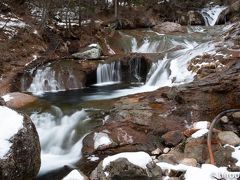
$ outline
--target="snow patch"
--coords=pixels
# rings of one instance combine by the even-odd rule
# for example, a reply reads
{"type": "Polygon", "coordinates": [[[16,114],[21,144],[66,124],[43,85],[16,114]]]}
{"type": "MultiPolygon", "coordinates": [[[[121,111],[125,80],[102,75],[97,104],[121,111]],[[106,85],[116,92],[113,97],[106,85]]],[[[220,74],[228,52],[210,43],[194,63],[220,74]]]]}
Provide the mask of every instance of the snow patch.
{"type": "Polygon", "coordinates": [[[94,162],[94,161],[98,161],[99,159],[99,157],[94,156],[96,155],[92,155],[87,158],[87,159],[94,162]]]}
{"type": "Polygon", "coordinates": [[[108,134],[101,132],[99,133],[94,133],[94,139],[93,137],[94,143],[94,149],[97,149],[101,146],[106,146],[112,144],[112,140],[109,138],[108,134]]]}
{"type": "Polygon", "coordinates": [[[5,102],[11,101],[11,100],[15,98],[8,94],[5,95],[1,97],[3,98],[5,102]]]}
{"type": "Polygon", "coordinates": [[[78,170],[74,170],[70,172],[67,176],[62,179],[64,180],[84,180],[85,179],[78,170]]]}
{"type": "Polygon", "coordinates": [[[9,108],[4,106],[0,106],[0,118],[1,116],[0,125],[0,159],[6,158],[6,155],[9,151],[12,144],[9,140],[12,137],[21,129],[23,128],[23,116],[18,113],[15,111],[9,108]]]}
{"type": "Polygon", "coordinates": [[[129,162],[144,169],[148,168],[145,166],[150,162],[152,162],[152,160],[148,153],[142,152],[124,152],[126,153],[121,153],[111,156],[106,157],[103,161],[103,165],[102,163],[103,169],[104,169],[112,162],[120,158],[124,158],[128,159],[129,162]]]}
{"type": "Polygon", "coordinates": [[[203,164],[200,168],[198,167],[194,167],[181,164],[174,165],[163,162],[159,163],[156,164],[161,167],[162,170],[166,170],[170,171],[173,170],[177,171],[186,172],[184,178],[185,176],[185,180],[203,180],[201,179],[207,180],[211,180],[220,179],[225,178],[223,179],[230,180],[237,179],[240,175],[240,172],[231,172],[227,171],[227,167],[219,167],[219,168],[213,165],[209,164],[203,164]],[[237,178],[233,178],[236,177],[238,177],[237,178]]]}
{"type": "Polygon", "coordinates": [[[196,129],[207,129],[210,124],[208,121],[200,121],[195,123],[194,123],[193,127],[196,129]]]}
{"type": "Polygon", "coordinates": [[[208,133],[208,129],[201,129],[199,130],[193,134],[192,135],[191,137],[193,138],[197,138],[201,137],[207,133],[208,133]]]}

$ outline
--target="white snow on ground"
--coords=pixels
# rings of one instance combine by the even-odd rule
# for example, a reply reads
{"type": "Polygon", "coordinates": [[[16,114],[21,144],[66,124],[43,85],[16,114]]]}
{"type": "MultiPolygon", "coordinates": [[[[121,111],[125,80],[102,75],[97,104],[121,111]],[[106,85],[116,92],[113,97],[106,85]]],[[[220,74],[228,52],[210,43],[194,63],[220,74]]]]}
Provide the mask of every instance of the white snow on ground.
{"type": "Polygon", "coordinates": [[[64,180],[84,180],[84,178],[78,170],[74,170],[70,172],[67,176],[62,179],[64,180]]]}
{"type": "Polygon", "coordinates": [[[223,147],[228,146],[229,146],[233,148],[234,150],[233,154],[232,152],[232,157],[236,159],[237,160],[236,165],[237,166],[239,166],[240,168],[240,146],[236,147],[235,147],[231,145],[227,144],[223,147]]]}
{"type": "Polygon", "coordinates": [[[207,133],[208,133],[208,129],[201,129],[197,131],[198,132],[193,133],[191,137],[196,138],[197,138],[201,137],[207,133]]]}
{"type": "Polygon", "coordinates": [[[207,129],[210,124],[210,122],[206,121],[201,121],[194,123],[193,126],[195,129],[207,129]]]}
{"type": "Polygon", "coordinates": [[[173,170],[177,171],[186,172],[184,178],[185,176],[185,180],[214,180],[224,178],[227,180],[237,180],[238,177],[240,177],[240,172],[231,172],[227,171],[227,167],[219,167],[219,168],[213,165],[209,164],[204,164],[200,167],[202,168],[196,167],[194,167],[181,164],[174,165],[163,162],[161,162],[156,164],[162,168],[162,170],[166,170],[170,171],[173,170]]]}
{"type": "Polygon", "coordinates": [[[240,146],[233,148],[236,150],[232,153],[232,157],[236,159],[237,159],[236,166],[239,166],[240,168],[240,146]]]}
{"type": "Polygon", "coordinates": [[[194,133],[193,133],[191,137],[193,138],[197,138],[201,137],[207,133],[208,133],[208,129],[207,129],[210,125],[211,124],[207,121],[201,121],[194,123],[193,126],[194,129],[198,129],[198,131],[197,131],[194,133]]]}
{"type": "Polygon", "coordinates": [[[17,34],[18,30],[18,29],[23,28],[26,26],[26,23],[21,20],[20,18],[13,14],[3,15],[2,13],[0,16],[0,29],[2,29],[4,33],[8,36],[9,39],[13,37],[13,36],[17,34]]]}
{"type": "Polygon", "coordinates": [[[95,161],[99,160],[99,157],[97,157],[94,155],[90,156],[87,158],[87,159],[94,162],[95,161]]]}
{"type": "Polygon", "coordinates": [[[93,137],[94,143],[94,149],[98,149],[98,147],[102,146],[106,146],[112,144],[112,140],[109,138],[108,134],[101,132],[99,133],[94,133],[94,139],[93,137]]]}
{"type": "Polygon", "coordinates": [[[0,123],[0,159],[3,159],[10,149],[12,143],[9,142],[9,139],[16,134],[19,130],[23,128],[23,116],[19,114],[15,111],[9,108],[4,106],[0,106],[0,118],[1,116],[0,123]]]}
{"type": "Polygon", "coordinates": [[[146,165],[153,160],[151,158],[148,153],[142,152],[124,152],[126,153],[121,153],[111,156],[106,157],[103,161],[103,165],[102,163],[103,169],[104,169],[112,162],[120,158],[124,158],[128,159],[129,162],[144,169],[146,169],[146,165]]]}
{"type": "Polygon", "coordinates": [[[8,94],[5,95],[1,97],[3,98],[5,102],[7,102],[15,98],[8,94]]]}

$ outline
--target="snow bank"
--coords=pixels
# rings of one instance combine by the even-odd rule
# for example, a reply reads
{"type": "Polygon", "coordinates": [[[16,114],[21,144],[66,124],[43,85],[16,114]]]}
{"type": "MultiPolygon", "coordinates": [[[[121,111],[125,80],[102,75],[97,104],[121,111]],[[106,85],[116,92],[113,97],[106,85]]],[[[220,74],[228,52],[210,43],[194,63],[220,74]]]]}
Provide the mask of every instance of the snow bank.
{"type": "Polygon", "coordinates": [[[70,172],[67,176],[62,179],[64,180],[84,180],[84,178],[80,173],[78,170],[74,170],[70,172]]]}
{"type": "Polygon", "coordinates": [[[219,168],[213,165],[209,164],[203,164],[200,168],[198,167],[194,167],[181,164],[174,165],[163,162],[159,163],[156,164],[161,167],[162,170],[166,170],[170,171],[173,170],[178,171],[185,172],[185,180],[212,180],[219,179],[223,178],[227,180],[229,179],[234,180],[240,177],[240,172],[231,172],[227,171],[227,167],[219,167],[219,168]]]}
{"type": "Polygon", "coordinates": [[[9,142],[9,139],[16,134],[19,130],[23,128],[23,116],[19,114],[15,111],[4,106],[0,106],[0,118],[1,116],[0,123],[0,159],[4,158],[10,149],[12,143],[9,142]]]}
{"type": "Polygon", "coordinates": [[[129,162],[144,169],[146,169],[146,165],[153,160],[151,158],[148,153],[142,152],[127,152],[125,153],[121,153],[111,156],[106,157],[103,161],[103,165],[102,163],[103,169],[104,169],[112,162],[120,158],[124,158],[128,159],[129,162]]]}
{"type": "Polygon", "coordinates": [[[109,138],[108,134],[101,132],[99,133],[94,133],[94,139],[93,137],[94,143],[94,149],[98,149],[98,147],[102,146],[106,146],[112,144],[112,140],[109,138]]]}

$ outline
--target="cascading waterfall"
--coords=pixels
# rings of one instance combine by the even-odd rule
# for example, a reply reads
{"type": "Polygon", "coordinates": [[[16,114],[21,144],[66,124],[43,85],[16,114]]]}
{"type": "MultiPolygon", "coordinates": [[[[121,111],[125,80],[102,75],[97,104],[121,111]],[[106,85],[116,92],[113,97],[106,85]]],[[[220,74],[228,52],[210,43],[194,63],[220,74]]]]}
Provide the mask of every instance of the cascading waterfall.
{"type": "Polygon", "coordinates": [[[55,71],[51,70],[51,68],[49,67],[44,68],[46,69],[38,69],[36,72],[36,74],[30,86],[27,90],[28,91],[38,95],[48,91],[57,91],[63,89],[63,87],[61,87],[60,83],[56,80],[55,75],[56,74],[55,71]]]}
{"type": "Polygon", "coordinates": [[[41,148],[41,161],[40,175],[52,170],[60,168],[66,165],[70,165],[75,162],[81,158],[81,154],[82,142],[83,138],[77,141],[74,141],[74,138],[76,138],[76,125],[89,119],[86,112],[84,110],[75,112],[75,113],[69,116],[63,116],[62,112],[59,108],[54,106],[55,113],[34,113],[30,116],[36,127],[40,138],[41,148]]]}
{"type": "MultiPolygon", "coordinates": [[[[71,70],[64,71],[68,73],[61,73],[63,72],[57,73],[55,70],[48,66],[37,70],[34,77],[33,76],[32,82],[30,86],[27,90],[29,92],[31,92],[36,95],[40,95],[46,92],[53,92],[69,90],[74,89],[79,89],[83,86],[81,82],[77,81],[77,80],[74,74],[71,70]]],[[[21,84],[24,84],[24,80],[22,80],[23,83],[21,84]]],[[[24,91],[24,87],[22,87],[23,89],[24,91]]],[[[24,86],[26,85],[21,85],[24,86]]]]}
{"type": "Polygon", "coordinates": [[[115,61],[108,64],[99,64],[97,70],[97,85],[104,85],[113,84],[121,82],[121,62],[119,61],[115,61]]]}
{"type": "Polygon", "coordinates": [[[171,86],[186,83],[188,83],[192,81],[194,77],[194,74],[187,69],[189,61],[195,57],[204,53],[205,52],[209,52],[213,51],[215,47],[211,42],[207,43],[204,43],[197,46],[193,47],[193,49],[189,49],[185,52],[181,50],[180,49],[179,54],[177,57],[173,58],[168,58],[166,57],[162,60],[158,62],[158,66],[152,75],[151,75],[146,83],[146,86],[154,86],[158,88],[165,86],[171,86]]]}
{"type": "Polygon", "coordinates": [[[132,41],[132,47],[131,51],[135,53],[156,53],[158,50],[158,46],[161,44],[157,41],[151,42],[150,41],[148,38],[144,38],[143,42],[141,46],[138,46],[138,44],[136,38],[133,37],[131,43],[132,41]]]}
{"type": "Polygon", "coordinates": [[[200,12],[202,15],[204,19],[206,27],[207,26],[214,26],[217,22],[219,19],[220,14],[228,7],[222,6],[216,5],[218,6],[206,7],[208,8],[203,8],[200,12]]]}

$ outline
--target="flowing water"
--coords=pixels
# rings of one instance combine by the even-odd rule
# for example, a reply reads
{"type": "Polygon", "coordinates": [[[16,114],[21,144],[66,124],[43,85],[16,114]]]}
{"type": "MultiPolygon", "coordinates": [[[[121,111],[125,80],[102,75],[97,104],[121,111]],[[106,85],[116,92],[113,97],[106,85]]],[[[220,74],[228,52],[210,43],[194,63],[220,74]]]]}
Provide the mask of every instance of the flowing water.
{"type": "MultiPolygon", "coordinates": [[[[42,161],[40,175],[64,166],[71,166],[81,158],[82,138],[95,127],[103,123],[104,118],[97,118],[91,115],[95,113],[99,114],[104,109],[108,111],[114,101],[113,98],[144,92],[152,91],[165,86],[175,86],[186,83],[192,82],[195,74],[187,70],[189,62],[195,57],[202,54],[214,52],[215,47],[209,35],[207,39],[201,38],[209,31],[203,26],[201,32],[188,33],[184,36],[161,35],[151,31],[140,31],[141,35],[145,34],[145,38],[138,38],[133,36],[136,32],[120,32],[122,44],[130,41],[130,47],[125,49],[128,52],[146,53],[146,52],[163,54],[164,56],[157,61],[152,63],[152,66],[148,68],[148,72],[146,77],[142,78],[141,71],[143,64],[141,60],[131,60],[130,65],[130,83],[122,82],[123,72],[121,61],[114,61],[110,63],[100,63],[96,70],[96,77],[98,86],[94,85],[83,89],[76,86],[70,86],[76,90],[69,90],[61,84],[63,76],[59,76],[50,66],[44,67],[37,70],[31,84],[27,89],[31,92],[41,92],[42,96],[40,98],[47,101],[50,105],[48,108],[39,110],[38,108],[30,111],[31,118],[35,124],[40,137],[42,151],[41,155],[42,161]],[[59,90],[64,90],[66,91],[54,92],[59,90]],[[170,50],[177,47],[177,49],[170,50]]],[[[77,79],[75,74],[73,79],[77,79]]],[[[67,79],[71,73],[68,73],[67,79]]]]}
{"type": "Polygon", "coordinates": [[[200,12],[202,15],[204,19],[206,27],[207,26],[213,26],[218,22],[220,15],[227,7],[223,6],[216,5],[218,6],[212,6],[205,8],[203,8],[200,12]]]}
{"type": "Polygon", "coordinates": [[[97,85],[100,85],[98,86],[113,84],[122,82],[121,81],[121,63],[120,61],[116,62],[115,61],[108,64],[102,64],[100,63],[97,68],[97,85]]]}

